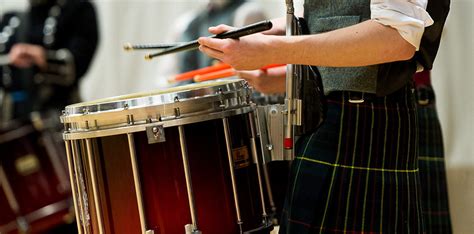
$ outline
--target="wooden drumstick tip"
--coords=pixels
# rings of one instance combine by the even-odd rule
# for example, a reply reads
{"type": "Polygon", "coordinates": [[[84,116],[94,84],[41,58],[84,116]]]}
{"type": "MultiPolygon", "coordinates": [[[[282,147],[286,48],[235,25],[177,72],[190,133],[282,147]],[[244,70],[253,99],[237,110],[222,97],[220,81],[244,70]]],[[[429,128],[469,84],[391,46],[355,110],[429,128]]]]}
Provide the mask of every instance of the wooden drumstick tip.
{"type": "Polygon", "coordinates": [[[124,43],[123,49],[126,51],[132,51],[133,49],[133,47],[131,43],[126,43],[125,45],[124,43]]]}
{"type": "Polygon", "coordinates": [[[149,61],[152,60],[153,56],[152,58],[152,54],[149,54],[145,55],[145,60],[149,61]]]}

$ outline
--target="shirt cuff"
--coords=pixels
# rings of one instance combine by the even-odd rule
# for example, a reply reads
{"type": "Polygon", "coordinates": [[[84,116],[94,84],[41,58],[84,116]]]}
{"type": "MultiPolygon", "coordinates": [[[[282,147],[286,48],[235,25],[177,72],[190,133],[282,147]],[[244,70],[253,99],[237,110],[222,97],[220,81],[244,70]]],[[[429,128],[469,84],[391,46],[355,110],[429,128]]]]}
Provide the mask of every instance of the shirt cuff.
{"type": "Polygon", "coordinates": [[[428,27],[434,23],[429,13],[425,10],[426,6],[421,3],[410,2],[405,0],[386,1],[382,0],[372,0],[371,9],[371,17],[373,20],[382,24],[396,29],[404,39],[415,47],[418,52],[425,27],[428,27]]]}

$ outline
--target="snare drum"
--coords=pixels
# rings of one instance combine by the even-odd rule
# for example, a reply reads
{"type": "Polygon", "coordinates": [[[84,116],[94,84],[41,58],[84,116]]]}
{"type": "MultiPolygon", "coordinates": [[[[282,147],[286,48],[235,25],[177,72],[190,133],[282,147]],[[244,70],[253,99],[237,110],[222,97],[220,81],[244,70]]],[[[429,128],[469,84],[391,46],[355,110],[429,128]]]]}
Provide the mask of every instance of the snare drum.
{"type": "Polygon", "coordinates": [[[260,169],[261,158],[257,154],[255,138],[255,119],[249,98],[251,93],[243,79],[204,83],[177,87],[160,92],[151,92],[111,98],[68,106],[61,118],[65,126],[64,137],[68,156],[69,166],[80,233],[145,233],[149,234],[200,233],[269,233],[273,226],[268,222],[260,169]]]}
{"type": "Polygon", "coordinates": [[[2,126],[0,131],[0,233],[48,233],[53,229],[73,221],[72,202],[65,154],[62,145],[55,141],[54,133],[41,129],[35,128],[32,123],[18,123],[9,122],[8,127],[2,126]]]}

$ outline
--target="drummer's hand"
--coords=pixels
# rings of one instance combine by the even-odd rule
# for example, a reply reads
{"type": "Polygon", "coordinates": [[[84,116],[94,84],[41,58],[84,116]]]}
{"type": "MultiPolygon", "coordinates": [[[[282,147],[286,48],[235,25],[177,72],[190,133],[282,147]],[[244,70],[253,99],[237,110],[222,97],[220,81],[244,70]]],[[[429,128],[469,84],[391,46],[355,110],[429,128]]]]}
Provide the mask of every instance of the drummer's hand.
{"type": "Polygon", "coordinates": [[[45,69],[47,65],[46,58],[46,52],[44,48],[40,46],[36,45],[22,43],[18,43],[13,46],[9,54],[10,64],[19,68],[29,68],[35,65],[41,69],[45,69]]]}
{"type": "Polygon", "coordinates": [[[235,30],[238,28],[230,26],[224,24],[220,24],[220,25],[212,27],[209,27],[208,31],[213,34],[220,34],[229,31],[235,30]]]}
{"type": "MultiPolygon", "coordinates": [[[[266,48],[270,43],[267,37],[270,37],[259,33],[239,38],[237,39],[217,39],[205,37],[202,37],[197,40],[200,44],[199,50],[210,56],[230,65],[238,70],[253,70],[258,69],[273,62],[269,60],[268,53],[270,50],[266,48]]],[[[211,33],[217,34],[235,29],[226,25],[218,25],[220,26],[208,28],[211,33]]]]}
{"type": "Polygon", "coordinates": [[[265,94],[279,94],[285,92],[286,84],[286,67],[282,67],[272,68],[267,70],[241,71],[237,71],[237,75],[242,78],[246,80],[250,85],[258,91],[265,94]]]}

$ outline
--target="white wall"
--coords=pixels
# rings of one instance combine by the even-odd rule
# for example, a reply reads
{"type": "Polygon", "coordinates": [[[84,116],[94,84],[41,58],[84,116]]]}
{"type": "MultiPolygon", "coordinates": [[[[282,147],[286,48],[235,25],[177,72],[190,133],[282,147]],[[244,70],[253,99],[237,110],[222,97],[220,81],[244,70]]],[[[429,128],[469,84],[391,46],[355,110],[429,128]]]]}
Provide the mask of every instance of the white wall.
{"type": "Polygon", "coordinates": [[[21,10],[26,9],[28,2],[25,0],[2,0],[4,1],[0,1],[0,15],[3,14],[4,11],[15,10],[21,10]]]}
{"type": "MultiPolygon", "coordinates": [[[[452,0],[451,11],[448,21],[447,26],[433,74],[435,88],[437,92],[439,112],[443,128],[446,148],[450,202],[455,233],[472,233],[474,229],[474,67],[474,22],[473,18],[474,6],[474,0],[452,0]]],[[[97,98],[153,89],[161,86],[158,77],[162,77],[165,69],[166,59],[160,59],[149,62],[143,60],[143,53],[124,53],[121,48],[124,42],[143,43],[171,42],[173,28],[178,27],[177,18],[188,12],[203,6],[208,1],[204,0],[99,0],[95,1],[99,15],[102,41],[94,63],[81,85],[83,97],[87,100],[93,100],[97,98]]],[[[255,0],[265,7],[269,16],[273,17],[284,13],[284,0],[255,0]]],[[[0,13],[7,9],[25,7],[25,0],[12,0],[4,1],[0,0],[0,13]]]]}

